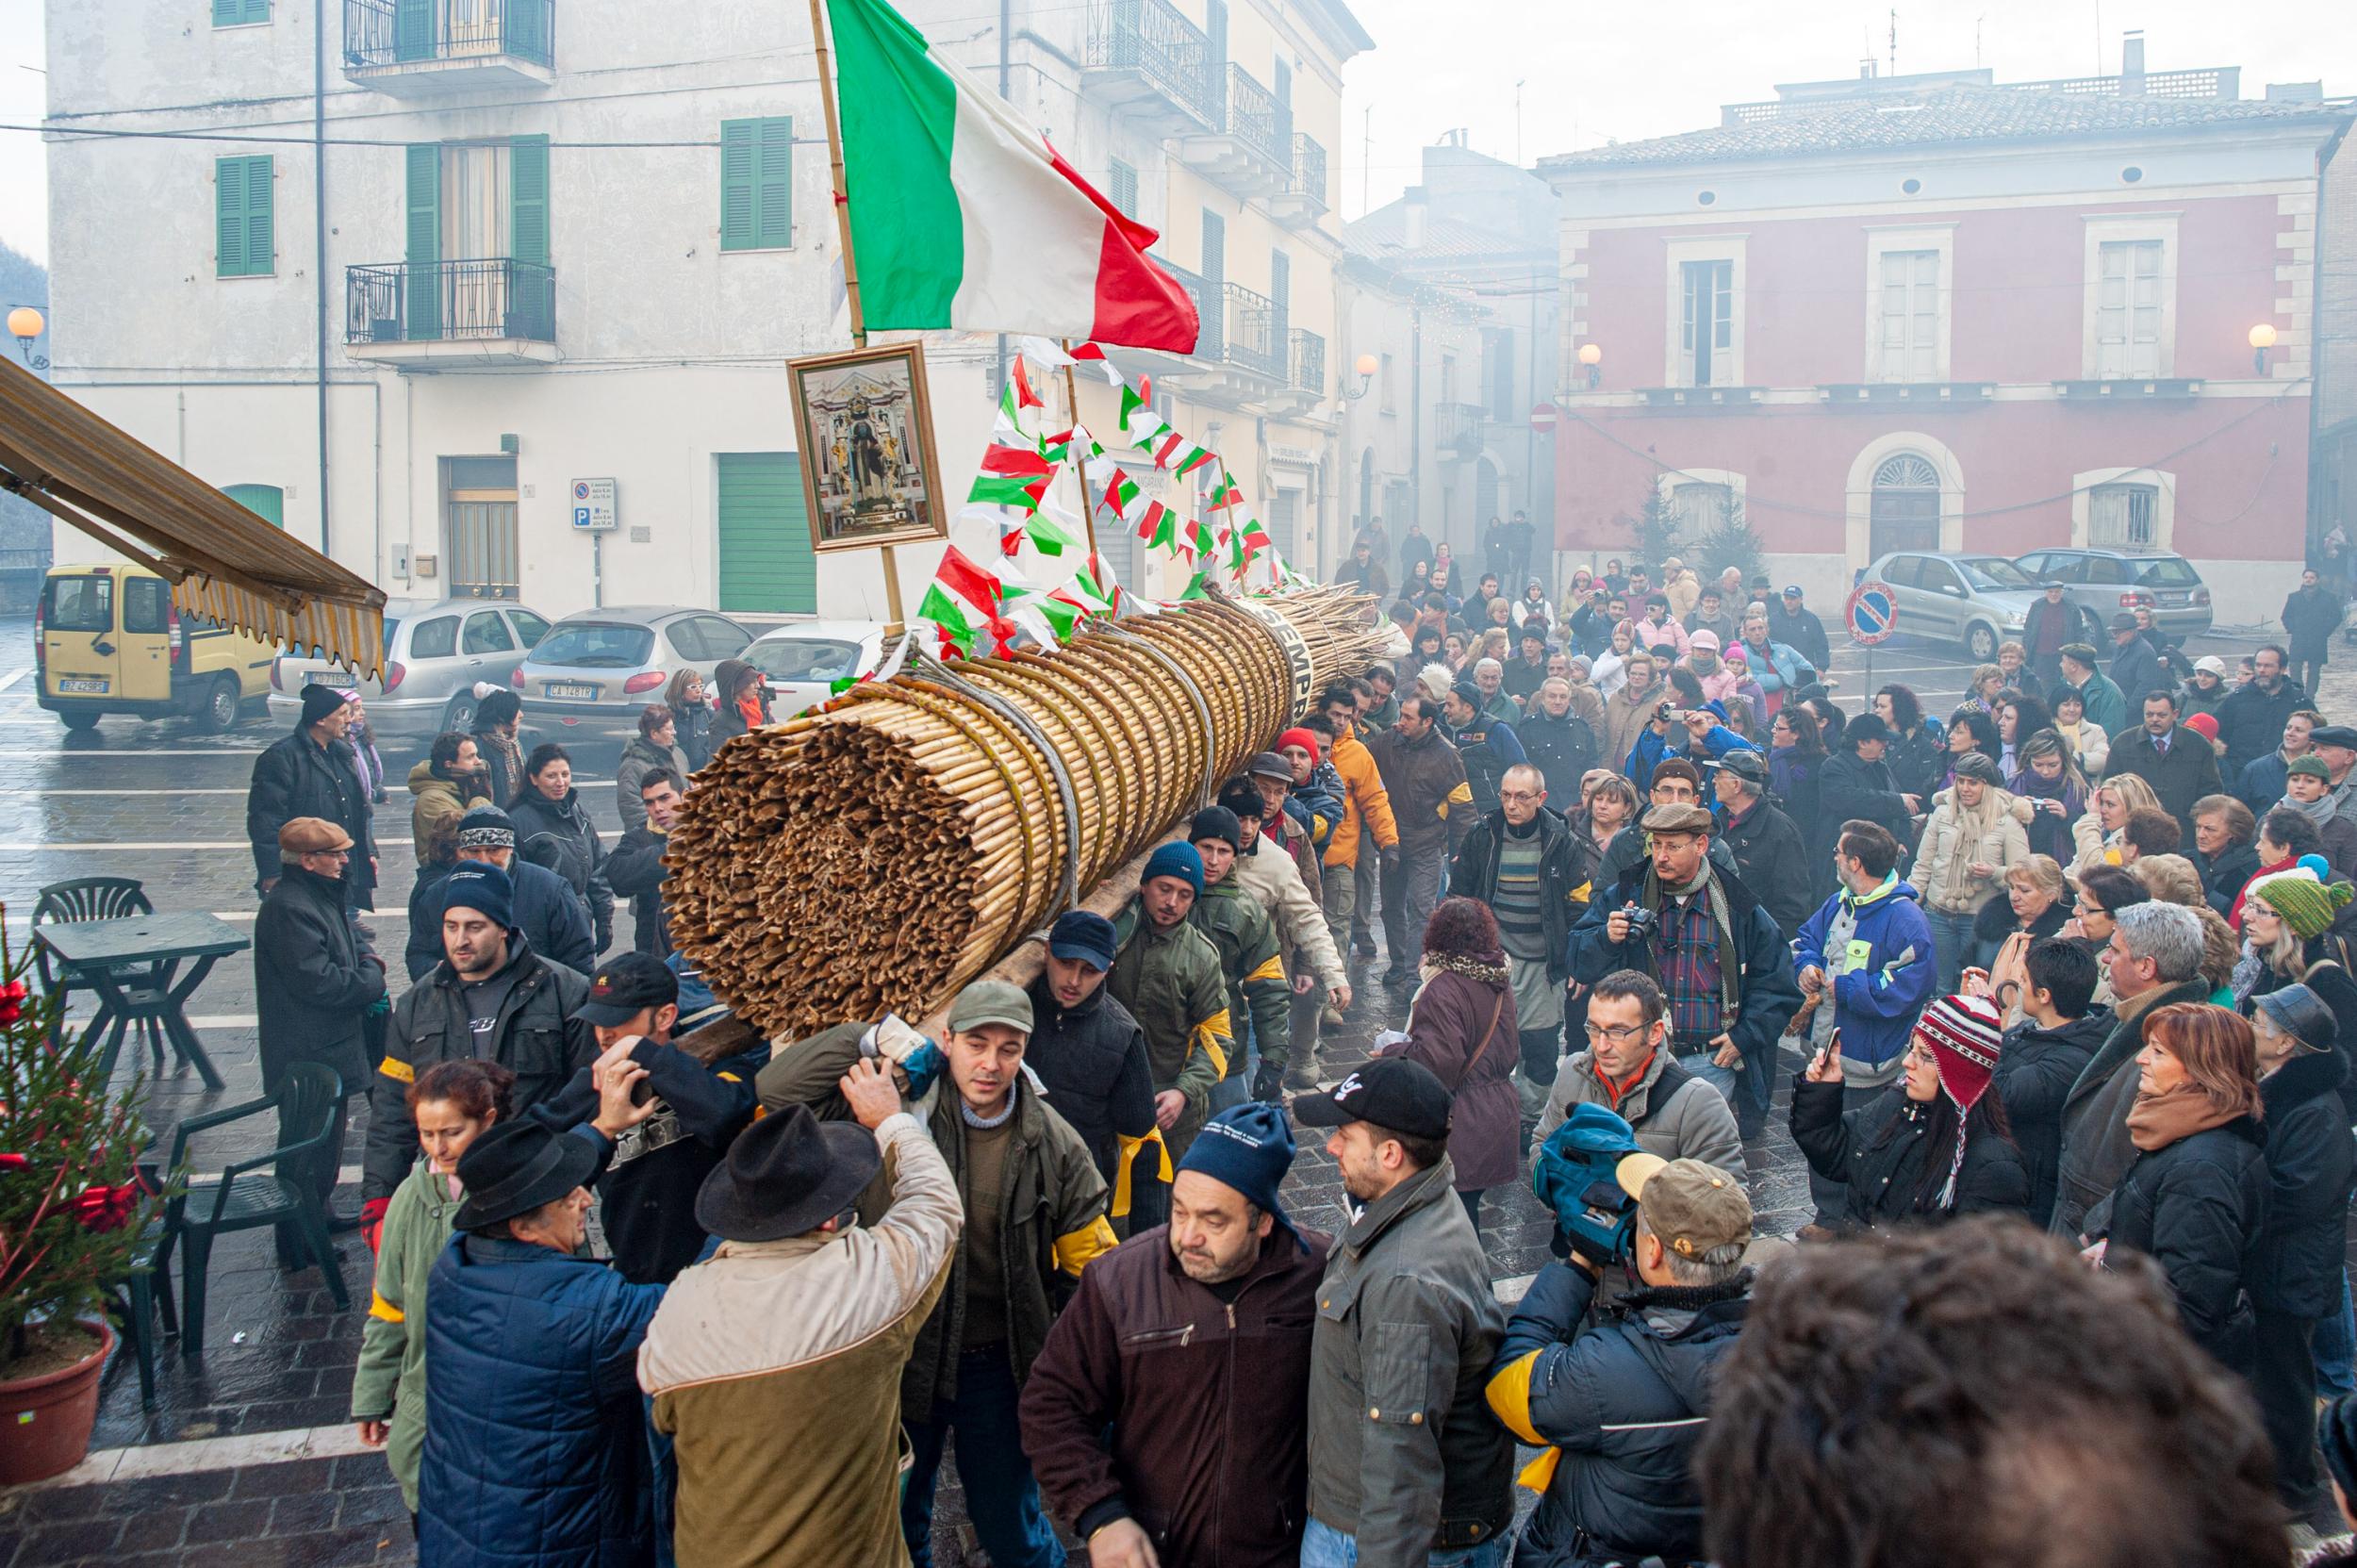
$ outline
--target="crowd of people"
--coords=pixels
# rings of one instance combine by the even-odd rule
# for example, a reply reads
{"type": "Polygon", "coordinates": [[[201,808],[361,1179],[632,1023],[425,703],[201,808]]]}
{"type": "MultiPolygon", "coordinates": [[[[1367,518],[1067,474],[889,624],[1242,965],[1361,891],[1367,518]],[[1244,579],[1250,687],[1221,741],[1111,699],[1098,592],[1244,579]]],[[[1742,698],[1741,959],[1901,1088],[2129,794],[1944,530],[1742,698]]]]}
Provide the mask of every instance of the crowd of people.
{"type": "MultiPolygon", "coordinates": [[[[2285,648],[2190,660],[2144,618],[2122,614],[2102,654],[2037,615],[1943,718],[1902,684],[1837,702],[1826,633],[1800,587],[1697,577],[1676,559],[1499,591],[1526,569],[1528,525],[1501,525],[1475,583],[1419,534],[1362,536],[1343,576],[1376,595],[1409,652],[1326,690],[1149,857],[1119,906],[1065,912],[1044,935],[1034,979],[967,984],[934,1039],[890,1015],[770,1042],[736,1021],[668,938],[665,840],[717,745],[768,719],[758,672],[685,673],[640,716],[615,779],[624,834],[609,848],[585,811],[564,747],[521,745],[519,704],[495,690],[409,774],[418,864],[402,995],[357,921],[378,892],[359,702],[318,686],[254,772],[264,1077],[324,1060],[369,1103],[358,1213],[377,1271],[352,1415],[394,1469],[428,1562],[931,1563],[940,1468],[953,1458],[974,1538],[992,1564],[1582,1565],[1629,1563],[1907,1561],[2286,1562],[2290,1532],[2332,1529],[2357,1464],[2357,1342],[2343,1259],[2354,1189],[2357,730],[2326,721],[2285,648]],[[1502,1305],[1482,1246],[1485,1216],[1518,1183],[1555,1216],[1557,1259],[1502,1305]],[[1812,1215],[1792,1239],[1763,1234],[1747,1189],[1779,1102],[1807,1169],[1812,1215]],[[1322,1137],[1349,1201],[1331,1234],[1295,1221],[1282,1193],[1307,1129],[1322,1137]],[[1372,982],[1385,998],[1373,1045],[1326,1038],[1372,982]]],[[[335,1187],[341,1131],[292,1179],[335,1187]]]]}

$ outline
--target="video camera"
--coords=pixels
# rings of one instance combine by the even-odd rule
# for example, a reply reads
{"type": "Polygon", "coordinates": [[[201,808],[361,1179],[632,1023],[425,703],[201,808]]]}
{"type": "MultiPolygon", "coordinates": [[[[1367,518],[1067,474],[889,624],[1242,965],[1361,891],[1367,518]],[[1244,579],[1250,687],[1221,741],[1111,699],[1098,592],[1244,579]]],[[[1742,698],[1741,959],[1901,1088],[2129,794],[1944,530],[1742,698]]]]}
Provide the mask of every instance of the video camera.
{"type": "Polygon", "coordinates": [[[1565,1122],[1546,1139],[1536,1164],[1532,1189],[1556,1217],[1558,1232],[1572,1248],[1599,1265],[1632,1259],[1637,1202],[1618,1182],[1617,1168],[1622,1160],[1641,1150],[1626,1119],[1598,1104],[1583,1103],[1573,1107],[1565,1122]]]}

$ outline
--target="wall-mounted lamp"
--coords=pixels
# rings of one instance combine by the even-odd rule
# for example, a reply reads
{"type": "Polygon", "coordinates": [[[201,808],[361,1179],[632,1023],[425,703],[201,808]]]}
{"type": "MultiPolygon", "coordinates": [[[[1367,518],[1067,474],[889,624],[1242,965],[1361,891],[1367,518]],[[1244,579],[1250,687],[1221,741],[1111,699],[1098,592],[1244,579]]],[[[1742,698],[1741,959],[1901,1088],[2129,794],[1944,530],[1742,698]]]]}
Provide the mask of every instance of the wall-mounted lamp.
{"type": "Polygon", "coordinates": [[[2267,361],[2268,351],[2275,344],[2277,338],[2276,328],[2270,323],[2263,322],[2250,328],[2248,335],[2248,341],[2253,352],[2254,375],[2265,376],[2268,373],[2267,361]]]}
{"type": "Polygon", "coordinates": [[[21,355],[26,364],[36,369],[47,369],[45,355],[37,365],[31,351],[32,344],[40,338],[45,327],[45,321],[41,309],[28,305],[19,305],[9,310],[7,317],[8,331],[18,340],[21,355]]]}
{"type": "Polygon", "coordinates": [[[1598,389],[1601,385],[1601,364],[1603,354],[1600,344],[1591,341],[1581,345],[1577,352],[1578,362],[1586,369],[1588,388],[1591,390],[1598,389]]]}
{"type": "Polygon", "coordinates": [[[1345,388],[1346,396],[1354,401],[1363,399],[1369,392],[1372,381],[1379,367],[1378,357],[1371,353],[1363,353],[1354,360],[1353,371],[1359,381],[1355,390],[1345,388]]]}

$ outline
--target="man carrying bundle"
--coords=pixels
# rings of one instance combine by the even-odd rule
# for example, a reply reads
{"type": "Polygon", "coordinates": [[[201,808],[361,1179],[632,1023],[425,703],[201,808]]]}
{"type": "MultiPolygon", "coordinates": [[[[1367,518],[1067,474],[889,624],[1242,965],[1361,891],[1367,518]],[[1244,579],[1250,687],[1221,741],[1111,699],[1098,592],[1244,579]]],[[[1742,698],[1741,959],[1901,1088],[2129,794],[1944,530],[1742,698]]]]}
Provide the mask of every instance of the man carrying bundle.
{"type": "MultiPolygon", "coordinates": [[[[1187,918],[1204,885],[1202,859],[1191,844],[1168,843],[1154,850],[1145,868],[1138,894],[1114,920],[1118,951],[1106,986],[1145,1030],[1155,1092],[1156,1120],[1174,1154],[1182,1152],[1209,1114],[1211,1090],[1227,1075],[1234,1043],[1226,984],[1218,948],[1187,918]]],[[[1131,1223],[1141,1230],[1161,1222],[1159,1190],[1149,1202],[1143,1183],[1131,1223]]]]}
{"type": "Polygon", "coordinates": [[[1289,988],[1276,931],[1268,916],[1234,873],[1244,844],[1237,814],[1220,805],[1198,811],[1189,827],[1190,839],[1204,867],[1204,890],[1188,914],[1188,921],[1211,938],[1221,958],[1230,1020],[1248,1015],[1251,1032],[1244,1050],[1231,1053],[1223,1083],[1212,1092],[1213,1109],[1224,1109],[1242,1102],[1246,1094],[1246,1054],[1257,1054],[1259,1061],[1249,1081],[1251,1098],[1276,1100],[1290,1051],[1289,988]]]}

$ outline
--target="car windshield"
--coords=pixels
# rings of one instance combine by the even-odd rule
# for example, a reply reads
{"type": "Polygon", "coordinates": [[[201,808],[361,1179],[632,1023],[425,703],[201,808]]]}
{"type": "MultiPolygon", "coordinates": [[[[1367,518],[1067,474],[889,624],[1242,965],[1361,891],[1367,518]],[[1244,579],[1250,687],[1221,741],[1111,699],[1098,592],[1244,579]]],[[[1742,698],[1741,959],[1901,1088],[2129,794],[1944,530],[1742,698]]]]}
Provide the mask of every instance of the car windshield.
{"type": "Polygon", "coordinates": [[[817,638],[761,639],[745,648],[739,656],[771,679],[789,682],[832,681],[855,675],[860,650],[855,643],[817,638]]]}
{"type": "Polygon", "coordinates": [[[643,665],[653,651],[653,630],[644,626],[611,623],[576,623],[554,628],[533,652],[533,663],[578,668],[626,668],[643,665]]]}
{"type": "Polygon", "coordinates": [[[2001,591],[2035,591],[2041,586],[2013,561],[2001,556],[1959,558],[1954,563],[1975,589],[2001,591]]]}
{"type": "Polygon", "coordinates": [[[2181,557],[2170,556],[2155,558],[2134,566],[2134,581],[2140,586],[2176,588],[2199,586],[2200,582],[2199,575],[2189,563],[2181,557]]]}

